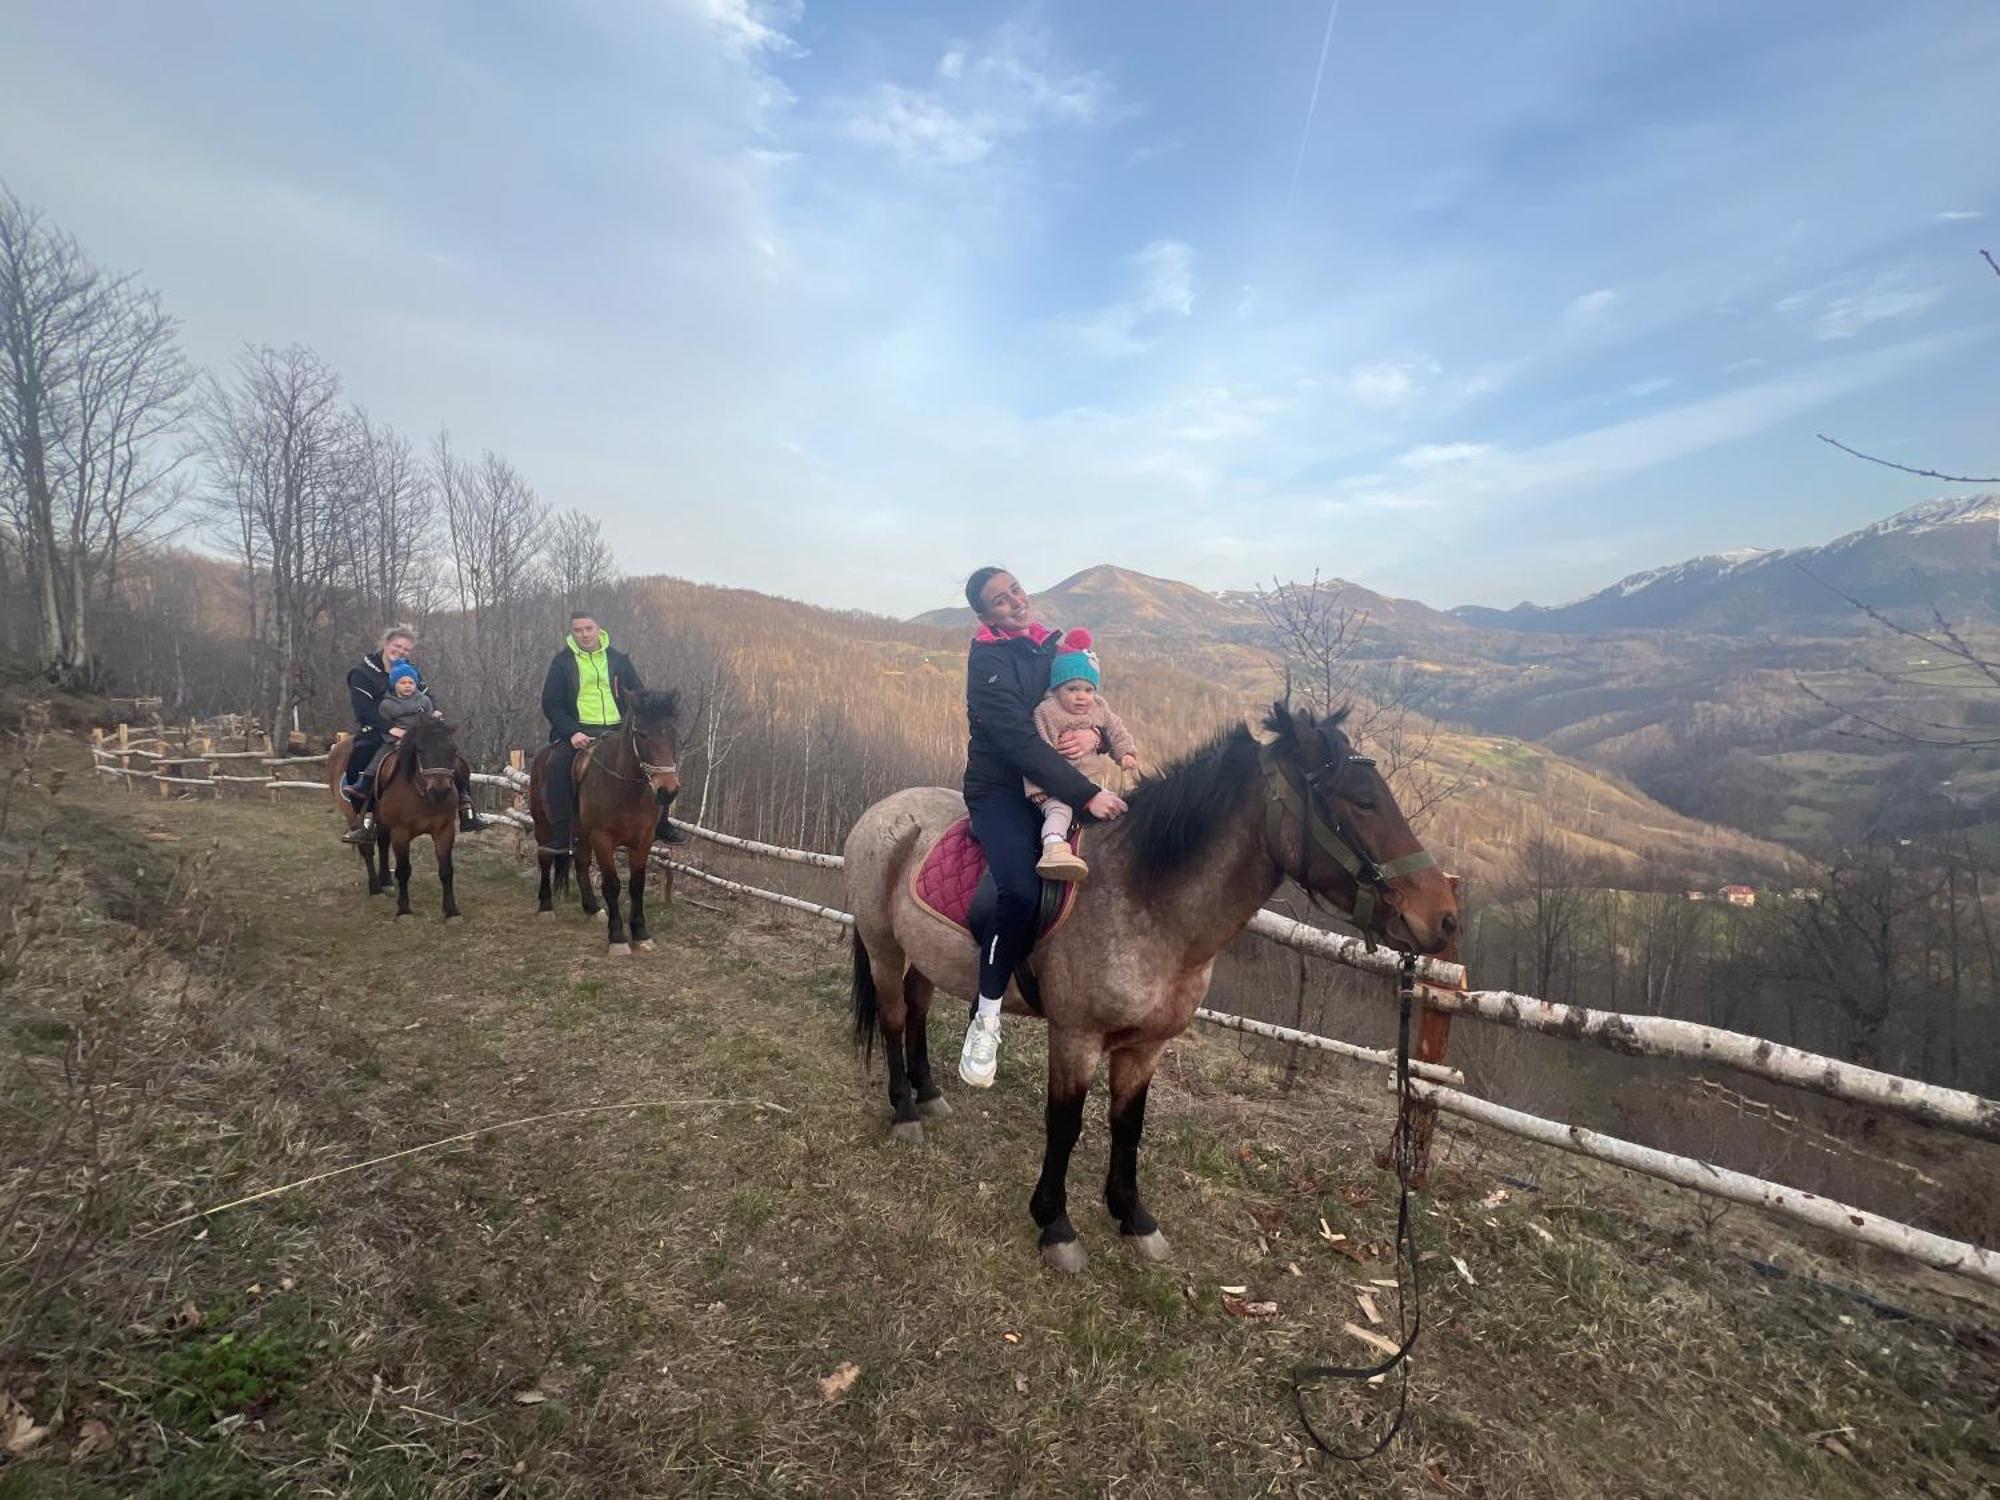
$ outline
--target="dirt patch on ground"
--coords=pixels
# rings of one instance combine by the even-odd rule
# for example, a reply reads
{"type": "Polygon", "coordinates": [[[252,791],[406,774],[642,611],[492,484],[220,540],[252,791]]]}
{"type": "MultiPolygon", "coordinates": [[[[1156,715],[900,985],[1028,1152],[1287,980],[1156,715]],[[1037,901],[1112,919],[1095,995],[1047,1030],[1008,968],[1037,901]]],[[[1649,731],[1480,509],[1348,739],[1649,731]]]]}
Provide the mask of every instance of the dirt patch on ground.
{"type": "MultiPolygon", "coordinates": [[[[1959,1285],[1786,1236],[1763,1220],[1702,1218],[1692,1200],[1578,1163],[1460,1135],[1417,1212],[1427,1287],[1408,1438],[1371,1466],[1328,1465],[1301,1440],[1285,1378],[1300,1360],[1368,1358],[1342,1325],[1395,1317],[1387,1250],[1395,1202],[1371,1158],[1389,1120],[1377,1074],[1318,1065],[1295,1091],[1231,1038],[1189,1037],[1175,1049],[1154,1092],[1142,1170],[1150,1203],[1177,1248],[1164,1268],[1129,1261],[1097,1206],[1107,1140],[1095,1105],[1070,1185],[1091,1266],[1067,1281],[1038,1270],[1025,1206],[1041,1150],[1040,1033],[1012,1027],[997,1089],[959,1105],[914,1151],[887,1145],[881,1071],[866,1077],[848,1042],[844,935],[689,885],[687,893],[728,909],[663,912],[657,953],[612,961],[580,912],[533,920],[533,884],[506,834],[460,842],[461,924],[442,925],[428,857],[419,857],[410,920],[363,896],[360,867],[322,806],[155,801],[75,782],[59,798],[79,901],[104,888],[87,940],[99,944],[190,889],[141,872],[209,855],[195,894],[206,939],[175,917],[175,958],[232,994],[229,1028],[118,1159],[136,1187],[5,1356],[0,1389],[49,1434],[0,1472],[0,1496],[35,1495],[1369,1494],[1473,1496],[1984,1494],[1997,1482],[1994,1305],[1959,1285]],[[507,1121],[588,1109],[459,1141],[142,1239],[182,1211],[507,1121]],[[1766,1278],[1738,1250],[1843,1281],[1920,1316],[1894,1319],[1801,1276],[1766,1278]]],[[[39,1023],[60,1026],[62,948],[47,947],[36,985],[39,1023]]],[[[1380,1392],[1327,1400],[1330,1426],[1386,1409],[1380,1392]]],[[[43,1123],[6,1116],[6,1158],[43,1123]]],[[[942,1005],[935,1049],[948,1057],[957,1035],[942,1005]]]]}

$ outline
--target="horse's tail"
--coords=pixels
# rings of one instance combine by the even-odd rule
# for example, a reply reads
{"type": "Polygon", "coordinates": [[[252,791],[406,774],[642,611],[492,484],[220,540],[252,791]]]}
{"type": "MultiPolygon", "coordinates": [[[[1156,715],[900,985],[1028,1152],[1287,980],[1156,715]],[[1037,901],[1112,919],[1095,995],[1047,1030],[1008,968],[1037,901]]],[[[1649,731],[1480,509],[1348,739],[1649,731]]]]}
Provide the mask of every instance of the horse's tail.
{"type": "Polygon", "coordinates": [[[853,959],[852,1001],[855,1045],[864,1051],[865,1060],[872,1061],[872,1051],[879,1032],[878,996],[867,951],[857,930],[852,937],[853,959]]]}

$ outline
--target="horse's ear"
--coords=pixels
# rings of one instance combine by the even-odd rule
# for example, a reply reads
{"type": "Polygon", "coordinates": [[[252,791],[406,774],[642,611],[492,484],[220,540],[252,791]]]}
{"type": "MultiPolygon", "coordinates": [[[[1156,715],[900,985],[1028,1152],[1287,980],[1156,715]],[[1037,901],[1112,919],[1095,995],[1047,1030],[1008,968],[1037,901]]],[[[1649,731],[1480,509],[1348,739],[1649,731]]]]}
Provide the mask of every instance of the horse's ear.
{"type": "Polygon", "coordinates": [[[1295,747],[1297,739],[1297,726],[1293,712],[1290,707],[1288,694],[1286,698],[1274,701],[1264,721],[1264,728],[1274,736],[1278,743],[1295,747]]]}

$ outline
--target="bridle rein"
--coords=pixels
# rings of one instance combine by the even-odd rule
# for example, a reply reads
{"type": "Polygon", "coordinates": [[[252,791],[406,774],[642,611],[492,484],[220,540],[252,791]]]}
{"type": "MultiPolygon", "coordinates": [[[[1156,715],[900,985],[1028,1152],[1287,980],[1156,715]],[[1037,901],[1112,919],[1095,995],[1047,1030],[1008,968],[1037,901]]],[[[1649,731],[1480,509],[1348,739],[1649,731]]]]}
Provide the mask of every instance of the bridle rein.
{"type": "Polygon", "coordinates": [[[1320,786],[1320,778],[1331,771],[1333,782],[1349,767],[1374,768],[1373,758],[1350,752],[1299,776],[1277,754],[1273,745],[1260,748],[1260,760],[1269,788],[1266,817],[1266,835],[1269,848],[1282,865],[1282,826],[1287,814],[1301,826],[1301,869],[1287,872],[1310,894],[1315,851],[1332,861],[1352,878],[1357,892],[1351,910],[1341,912],[1351,920],[1371,952],[1389,914],[1395,910],[1394,883],[1399,878],[1436,865],[1436,858],[1425,849],[1385,863],[1378,862],[1340,818],[1329,787],[1320,786]]]}

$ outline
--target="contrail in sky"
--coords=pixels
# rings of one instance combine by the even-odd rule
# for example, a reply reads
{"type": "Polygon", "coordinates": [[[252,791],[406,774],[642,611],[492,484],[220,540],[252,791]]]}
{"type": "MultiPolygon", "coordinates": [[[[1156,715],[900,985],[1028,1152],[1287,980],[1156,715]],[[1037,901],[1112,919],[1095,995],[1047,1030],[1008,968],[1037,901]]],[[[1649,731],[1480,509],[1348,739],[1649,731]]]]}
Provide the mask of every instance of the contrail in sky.
{"type": "Polygon", "coordinates": [[[1319,96],[1330,45],[1331,37],[1339,6],[1339,0],[1330,0],[1328,17],[1320,55],[1298,148],[1285,208],[1284,222],[1289,222],[1319,96]]]}

